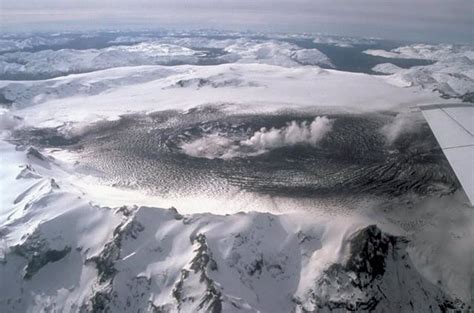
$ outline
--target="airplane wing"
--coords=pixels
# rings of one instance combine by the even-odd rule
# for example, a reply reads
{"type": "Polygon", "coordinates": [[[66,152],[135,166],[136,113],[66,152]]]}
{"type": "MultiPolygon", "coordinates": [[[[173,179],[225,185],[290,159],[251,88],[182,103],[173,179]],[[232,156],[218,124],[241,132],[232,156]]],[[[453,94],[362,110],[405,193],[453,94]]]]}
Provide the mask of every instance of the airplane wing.
{"type": "Polygon", "coordinates": [[[438,142],[464,190],[471,204],[474,205],[474,104],[460,103],[456,104],[439,104],[418,106],[422,113],[428,123],[438,142]]]}

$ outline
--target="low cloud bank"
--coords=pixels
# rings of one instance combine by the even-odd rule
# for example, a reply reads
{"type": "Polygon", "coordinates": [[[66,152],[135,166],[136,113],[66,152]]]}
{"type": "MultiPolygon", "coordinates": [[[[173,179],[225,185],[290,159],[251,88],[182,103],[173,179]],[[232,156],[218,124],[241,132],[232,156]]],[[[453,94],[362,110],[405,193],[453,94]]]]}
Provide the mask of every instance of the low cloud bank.
{"type": "Polygon", "coordinates": [[[253,134],[250,138],[243,140],[233,140],[219,134],[212,134],[182,145],[181,148],[184,153],[190,156],[211,159],[229,159],[237,157],[246,157],[259,155],[267,152],[273,149],[298,145],[308,145],[315,146],[332,130],[333,120],[324,116],[322,117],[318,116],[310,123],[304,121],[300,123],[293,121],[281,128],[262,128],[253,134]]]}

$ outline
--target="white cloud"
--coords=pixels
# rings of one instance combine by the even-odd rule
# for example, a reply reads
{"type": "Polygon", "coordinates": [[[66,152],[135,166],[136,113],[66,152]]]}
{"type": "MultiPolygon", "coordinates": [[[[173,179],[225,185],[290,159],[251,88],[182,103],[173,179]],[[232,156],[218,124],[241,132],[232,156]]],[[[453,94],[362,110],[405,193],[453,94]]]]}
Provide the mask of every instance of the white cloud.
{"type": "Polygon", "coordinates": [[[390,123],[383,126],[380,131],[385,137],[388,144],[393,144],[401,135],[418,132],[420,129],[419,117],[412,113],[399,113],[390,123]]]}
{"type": "Polygon", "coordinates": [[[299,144],[303,144],[316,145],[332,128],[333,121],[324,116],[320,118],[318,115],[310,125],[306,121],[299,123],[293,121],[285,127],[279,129],[273,128],[269,130],[263,128],[259,131],[255,132],[251,138],[241,143],[244,145],[250,146],[258,150],[265,150],[278,148],[286,146],[293,146],[299,144]]]}
{"type": "Polygon", "coordinates": [[[244,157],[260,155],[273,149],[298,145],[308,145],[315,146],[332,130],[333,120],[323,117],[318,116],[309,124],[306,120],[300,123],[293,121],[281,128],[273,128],[269,129],[263,128],[256,132],[248,139],[239,141],[228,138],[219,134],[213,134],[200,138],[188,143],[184,143],[181,147],[182,151],[189,156],[210,159],[229,159],[237,157],[244,157]]]}
{"type": "Polygon", "coordinates": [[[5,138],[9,136],[10,132],[23,126],[23,119],[12,114],[7,110],[5,109],[0,109],[0,138],[5,138]]]}

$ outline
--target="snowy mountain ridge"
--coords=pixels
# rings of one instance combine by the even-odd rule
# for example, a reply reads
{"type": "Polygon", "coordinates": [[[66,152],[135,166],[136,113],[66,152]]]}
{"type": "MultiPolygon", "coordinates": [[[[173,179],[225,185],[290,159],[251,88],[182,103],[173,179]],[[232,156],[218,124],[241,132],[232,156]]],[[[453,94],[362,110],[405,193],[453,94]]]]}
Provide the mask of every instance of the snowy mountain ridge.
{"type": "Polygon", "coordinates": [[[417,66],[407,69],[403,69],[389,63],[384,63],[376,65],[373,69],[376,72],[391,74],[391,79],[394,84],[399,84],[409,86],[419,86],[439,92],[443,98],[460,98],[468,102],[472,97],[474,90],[474,50],[473,46],[466,45],[460,46],[444,44],[437,45],[417,44],[408,46],[400,47],[390,51],[380,50],[366,50],[365,53],[386,58],[405,58],[434,60],[434,64],[423,66],[417,66]]]}
{"type": "Polygon", "coordinates": [[[461,308],[463,304],[447,295],[441,288],[427,281],[415,269],[406,250],[406,239],[385,233],[367,221],[339,218],[335,220],[328,216],[309,220],[296,214],[242,213],[231,215],[195,214],[182,215],[177,210],[148,207],[126,207],[112,208],[96,206],[87,201],[87,196],[61,177],[67,175],[61,164],[32,148],[25,151],[15,151],[12,145],[1,143],[2,156],[24,162],[22,167],[12,166],[2,169],[2,180],[13,182],[10,187],[12,197],[2,198],[2,204],[7,210],[2,213],[0,230],[2,246],[0,281],[0,307],[2,312],[35,311],[49,310],[67,312],[133,312],[142,310],[156,312],[343,312],[347,311],[410,312],[432,311],[443,312],[450,308],[461,308]],[[27,186],[26,191],[16,194],[27,186]]]}
{"type": "Polygon", "coordinates": [[[0,82],[0,312],[299,312],[448,312],[473,309],[469,276],[472,272],[472,210],[423,118],[409,108],[415,104],[471,102],[474,86],[472,46],[415,44],[390,50],[366,50],[372,55],[366,72],[346,72],[335,68],[338,58],[330,50],[361,54],[364,48],[385,46],[371,39],[303,34],[268,37],[261,34],[181,31],[135,35],[126,32],[20,37],[1,35],[6,48],[0,51],[0,75],[9,79],[0,82]],[[388,75],[373,75],[369,69],[381,56],[394,63],[377,64],[372,70],[388,75]],[[430,62],[411,63],[414,59],[434,60],[430,62]]]}
{"type": "Polygon", "coordinates": [[[242,63],[260,63],[277,65],[289,67],[304,65],[320,65],[328,67],[334,67],[329,58],[317,49],[302,49],[295,45],[276,40],[262,41],[241,38],[236,40],[211,40],[202,38],[198,41],[184,38],[164,38],[154,39],[128,45],[120,45],[99,49],[93,49],[79,50],[75,49],[43,50],[35,52],[13,52],[0,55],[0,76],[14,79],[23,78],[33,79],[55,77],[75,73],[82,73],[123,66],[157,65],[198,64],[207,54],[199,50],[205,48],[222,49],[224,54],[217,56],[214,62],[221,63],[237,62],[242,63]]]}
{"type": "Polygon", "coordinates": [[[186,110],[205,105],[226,105],[230,109],[242,112],[273,112],[281,109],[314,108],[321,107],[354,111],[393,109],[402,106],[407,102],[428,103],[435,101],[443,101],[438,95],[429,90],[421,90],[417,88],[401,88],[383,76],[379,76],[322,69],[315,66],[290,68],[264,64],[238,64],[233,63],[213,66],[146,66],[117,68],[38,81],[0,81],[0,96],[14,112],[32,126],[38,126],[42,123],[60,125],[66,122],[92,122],[103,119],[112,119],[126,113],[149,112],[164,110],[186,110]],[[364,92],[367,87],[372,93],[364,92]]]}
{"type": "Polygon", "coordinates": [[[73,49],[49,50],[43,50],[36,52],[21,52],[7,53],[0,56],[0,73],[5,76],[46,77],[53,77],[76,73],[88,72],[115,67],[160,64],[193,64],[197,63],[200,52],[179,46],[154,42],[147,42],[129,46],[116,46],[100,49],[77,50],[73,49]]]}

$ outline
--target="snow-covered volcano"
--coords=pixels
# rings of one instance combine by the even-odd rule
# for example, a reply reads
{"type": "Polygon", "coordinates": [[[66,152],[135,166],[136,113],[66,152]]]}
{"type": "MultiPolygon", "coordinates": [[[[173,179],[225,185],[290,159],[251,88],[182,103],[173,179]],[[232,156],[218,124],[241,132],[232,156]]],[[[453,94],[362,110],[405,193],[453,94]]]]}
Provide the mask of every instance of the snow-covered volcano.
{"type": "MultiPolygon", "coordinates": [[[[16,312],[46,310],[69,312],[100,312],[104,311],[123,312],[153,311],[162,312],[343,312],[349,310],[387,312],[419,312],[428,309],[437,312],[466,307],[462,302],[449,294],[440,282],[432,282],[421,274],[410,254],[410,240],[404,236],[387,234],[366,217],[350,215],[288,213],[280,215],[252,212],[229,215],[197,214],[182,214],[174,208],[167,209],[143,206],[104,207],[90,203],[84,193],[70,181],[72,174],[61,163],[33,149],[16,151],[11,144],[1,143],[2,159],[11,163],[2,169],[2,183],[11,182],[9,186],[3,185],[7,194],[2,200],[5,209],[1,216],[2,250],[0,256],[2,269],[0,289],[2,297],[0,304],[1,312],[16,312]]],[[[431,249],[429,244],[423,243],[411,249],[431,249]]],[[[458,234],[464,241],[468,235],[458,229],[458,234]]],[[[456,215],[464,214],[462,208],[453,208],[456,215]]]]}
{"type": "Polygon", "coordinates": [[[98,46],[77,47],[87,39],[78,35],[62,35],[52,41],[46,34],[34,40],[8,38],[9,47],[0,56],[0,131],[0,312],[446,312],[470,309],[471,293],[469,278],[471,272],[473,210],[423,118],[411,107],[424,103],[470,100],[461,96],[474,91],[468,83],[472,49],[416,45],[383,52],[376,40],[279,35],[270,38],[238,34],[123,34],[92,36],[98,46]],[[395,73],[387,76],[341,71],[326,48],[346,49],[380,62],[393,61],[394,65],[378,64],[374,70],[395,73]],[[437,83],[406,83],[425,70],[437,83]],[[422,57],[431,62],[403,70],[404,61],[422,57]],[[434,86],[449,85],[457,93],[449,94],[434,86]],[[467,74],[452,75],[462,62],[467,74]],[[456,52],[453,62],[447,57],[456,52]]]}

